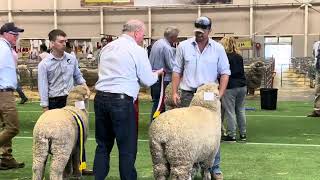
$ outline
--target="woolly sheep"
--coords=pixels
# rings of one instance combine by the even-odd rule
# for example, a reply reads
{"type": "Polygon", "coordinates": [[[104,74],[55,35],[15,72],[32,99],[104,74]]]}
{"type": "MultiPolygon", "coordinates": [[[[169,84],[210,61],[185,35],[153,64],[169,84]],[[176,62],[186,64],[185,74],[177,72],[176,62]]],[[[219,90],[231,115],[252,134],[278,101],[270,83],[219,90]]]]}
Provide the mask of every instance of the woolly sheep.
{"type": "Polygon", "coordinates": [[[35,125],[33,132],[33,180],[42,180],[44,175],[47,158],[49,153],[52,154],[50,177],[51,180],[61,180],[65,177],[70,176],[73,169],[73,176],[79,177],[81,173],[79,169],[80,161],[80,151],[77,144],[78,136],[78,127],[72,114],[68,110],[75,112],[81,117],[84,125],[85,132],[88,132],[88,115],[86,110],[81,110],[75,106],[75,102],[80,101],[86,101],[88,98],[87,92],[85,86],[80,85],[72,89],[67,98],[67,106],[61,109],[55,109],[44,112],[39,118],[35,125]]]}
{"type": "Polygon", "coordinates": [[[194,163],[200,162],[204,171],[203,175],[203,179],[210,180],[211,176],[208,169],[213,166],[213,160],[220,144],[221,130],[220,101],[218,97],[219,93],[217,84],[208,84],[199,87],[193,98],[189,107],[170,110],[163,113],[151,123],[149,131],[149,138],[150,148],[153,164],[154,176],[156,180],[164,180],[170,177],[174,180],[186,180],[191,179],[192,170],[194,163]],[[213,100],[204,100],[204,96],[207,96],[208,94],[213,100]],[[204,94],[207,92],[211,92],[206,95],[204,94]]]}

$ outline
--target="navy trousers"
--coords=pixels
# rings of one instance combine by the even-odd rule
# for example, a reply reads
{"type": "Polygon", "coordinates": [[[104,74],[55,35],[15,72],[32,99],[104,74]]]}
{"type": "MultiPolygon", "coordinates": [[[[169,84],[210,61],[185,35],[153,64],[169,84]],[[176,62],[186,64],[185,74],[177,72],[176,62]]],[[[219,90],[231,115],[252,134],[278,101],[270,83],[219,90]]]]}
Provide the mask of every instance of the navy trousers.
{"type": "Polygon", "coordinates": [[[98,91],[94,99],[95,121],[95,136],[97,145],[95,155],[93,168],[95,177],[96,180],[103,180],[108,176],[110,165],[110,154],[114,144],[114,140],[116,140],[119,153],[119,168],[121,180],[137,180],[137,173],[135,167],[135,163],[137,151],[137,129],[134,106],[132,98],[123,94],[116,94],[100,92],[98,91]]]}

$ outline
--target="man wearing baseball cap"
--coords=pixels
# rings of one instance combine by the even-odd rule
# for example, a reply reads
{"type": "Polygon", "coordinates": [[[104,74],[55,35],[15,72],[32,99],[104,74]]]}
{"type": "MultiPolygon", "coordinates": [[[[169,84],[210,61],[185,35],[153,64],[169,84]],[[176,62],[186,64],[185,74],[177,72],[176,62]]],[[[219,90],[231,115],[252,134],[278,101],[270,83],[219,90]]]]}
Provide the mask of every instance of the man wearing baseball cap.
{"type": "Polygon", "coordinates": [[[12,47],[16,45],[16,42],[20,33],[24,32],[24,29],[16,27],[14,23],[5,23],[0,29],[0,100],[0,119],[1,123],[0,140],[1,155],[0,160],[0,170],[4,170],[18,168],[24,168],[24,162],[18,162],[13,158],[12,153],[12,138],[16,136],[19,132],[19,123],[18,116],[16,108],[15,98],[13,92],[17,87],[16,63],[13,56],[12,51],[12,47]]]}
{"type": "MultiPolygon", "coordinates": [[[[231,74],[228,59],[223,46],[210,38],[209,37],[211,30],[212,22],[210,18],[205,16],[197,18],[194,24],[195,28],[194,31],[195,37],[182,41],[177,48],[175,61],[173,66],[172,83],[172,96],[176,105],[180,107],[188,107],[198,87],[204,84],[213,83],[211,82],[219,83],[219,96],[222,97],[227,87],[229,76],[231,74]],[[178,90],[179,86],[181,90],[181,99],[178,90]],[[218,77],[221,80],[218,82],[218,77]]],[[[222,180],[223,176],[220,167],[220,147],[214,159],[213,167],[209,169],[214,180],[222,180]]]]}

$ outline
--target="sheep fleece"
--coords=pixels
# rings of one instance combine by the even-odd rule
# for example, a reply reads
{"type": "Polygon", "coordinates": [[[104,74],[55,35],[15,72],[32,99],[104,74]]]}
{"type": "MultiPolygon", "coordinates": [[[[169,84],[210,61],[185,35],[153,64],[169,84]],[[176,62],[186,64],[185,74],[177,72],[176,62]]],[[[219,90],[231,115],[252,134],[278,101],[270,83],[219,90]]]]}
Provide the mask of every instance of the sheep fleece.
{"type": "MultiPolygon", "coordinates": [[[[36,172],[39,171],[44,171],[43,167],[45,163],[49,151],[53,155],[51,162],[50,179],[60,179],[72,152],[76,146],[78,137],[78,130],[77,123],[73,119],[73,117],[71,113],[63,109],[53,109],[42,114],[35,125],[33,132],[33,168],[36,176],[32,179],[38,179],[38,174],[40,177],[43,172],[36,172]]],[[[70,109],[78,113],[82,118],[83,116],[84,125],[87,126],[87,120],[85,114],[76,108],[74,107],[68,106],[64,109],[70,109]]]]}
{"type": "Polygon", "coordinates": [[[212,161],[217,151],[220,144],[221,132],[221,125],[220,112],[215,112],[199,106],[190,107],[175,109],[165,112],[158,117],[152,123],[149,130],[150,144],[151,153],[154,166],[154,170],[163,166],[166,160],[170,165],[171,169],[182,164],[188,164],[191,170],[193,163],[202,162],[208,165],[208,162],[212,167],[212,161]]]}

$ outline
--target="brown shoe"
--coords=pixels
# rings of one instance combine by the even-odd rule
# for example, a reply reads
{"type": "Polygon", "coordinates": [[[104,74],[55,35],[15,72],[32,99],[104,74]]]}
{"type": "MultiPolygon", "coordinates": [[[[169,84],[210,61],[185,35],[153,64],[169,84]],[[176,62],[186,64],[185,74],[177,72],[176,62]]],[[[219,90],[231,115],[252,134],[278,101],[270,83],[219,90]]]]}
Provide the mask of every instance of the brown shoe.
{"type": "Polygon", "coordinates": [[[18,162],[13,158],[11,159],[1,159],[0,164],[0,170],[14,169],[19,168],[23,168],[25,166],[24,162],[18,162]]]}
{"type": "Polygon", "coordinates": [[[88,169],[83,169],[82,171],[82,175],[85,176],[93,176],[94,174],[92,170],[88,169]]]}
{"type": "Polygon", "coordinates": [[[223,174],[221,173],[212,173],[212,179],[215,180],[223,180],[223,174]]]}

